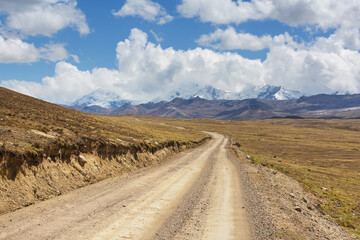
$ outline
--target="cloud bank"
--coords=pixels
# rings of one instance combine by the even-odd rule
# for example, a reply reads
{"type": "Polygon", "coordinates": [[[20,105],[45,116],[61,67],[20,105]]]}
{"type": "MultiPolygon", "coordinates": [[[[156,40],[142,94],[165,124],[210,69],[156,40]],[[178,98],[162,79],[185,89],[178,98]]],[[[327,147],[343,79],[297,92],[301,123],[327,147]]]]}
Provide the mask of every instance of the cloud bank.
{"type": "MultiPolygon", "coordinates": [[[[270,47],[265,61],[247,59],[235,53],[227,52],[218,52],[208,49],[197,48],[185,51],[171,48],[164,48],[149,41],[146,33],[138,29],[134,28],[127,39],[118,43],[116,50],[118,69],[95,68],[91,71],[82,71],[72,64],[63,61],[56,64],[54,76],[46,77],[39,83],[12,80],[8,81],[2,81],[1,85],[23,93],[57,103],[68,104],[98,88],[112,89],[125,99],[148,101],[165,96],[174,89],[195,83],[212,85],[226,90],[239,91],[251,85],[267,84],[280,85],[290,89],[299,90],[306,94],[331,93],[336,91],[356,93],[360,91],[360,55],[357,51],[346,48],[333,39],[333,35],[328,38],[319,38],[313,45],[296,48],[290,44],[280,44],[284,41],[276,38],[292,40],[291,36],[265,37],[256,39],[267,43],[254,48],[270,47]]],[[[235,33],[235,37],[243,36],[235,33]]]]}

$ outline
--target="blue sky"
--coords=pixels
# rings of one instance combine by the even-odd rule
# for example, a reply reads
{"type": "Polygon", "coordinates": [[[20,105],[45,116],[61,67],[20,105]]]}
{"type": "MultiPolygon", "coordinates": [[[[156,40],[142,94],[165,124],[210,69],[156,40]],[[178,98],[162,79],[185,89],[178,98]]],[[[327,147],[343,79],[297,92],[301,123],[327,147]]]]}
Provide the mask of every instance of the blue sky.
{"type": "Polygon", "coordinates": [[[225,0],[109,0],[105,1],[73,0],[1,0],[0,5],[0,85],[36,97],[56,103],[70,103],[80,97],[99,88],[111,89],[124,98],[148,100],[164,96],[175,89],[190,86],[195,82],[202,85],[209,84],[226,90],[239,91],[251,86],[264,84],[281,85],[287,88],[300,91],[307,95],[320,93],[347,92],[360,93],[360,54],[360,5],[357,1],[313,0],[296,0],[292,1],[268,0],[237,1],[225,0]]]}
{"type": "MultiPolygon", "coordinates": [[[[165,40],[160,43],[164,48],[171,47],[184,50],[194,48],[198,46],[194,41],[202,34],[207,33],[213,29],[210,23],[201,23],[200,21],[178,17],[169,23],[161,25],[144,20],[140,17],[116,17],[112,15],[112,10],[118,10],[124,5],[125,1],[117,0],[109,0],[103,1],[100,5],[98,1],[78,0],[77,7],[86,15],[88,24],[91,32],[85,36],[80,36],[79,33],[70,27],[61,30],[52,37],[37,36],[28,38],[28,42],[32,42],[36,45],[40,45],[47,42],[52,41],[56,43],[65,43],[68,51],[79,56],[81,62],[77,64],[70,59],[69,62],[76,64],[80,69],[85,70],[92,69],[96,67],[117,68],[117,64],[115,56],[115,50],[118,42],[127,38],[132,28],[138,28],[143,30],[149,34],[149,40],[158,43],[151,33],[151,30],[160,37],[165,40]]],[[[56,62],[51,62],[44,60],[29,64],[21,64],[17,63],[5,64],[0,64],[1,80],[16,79],[41,82],[42,78],[53,74],[56,62]]],[[[169,13],[175,16],[177,15],[175,1],[156,1],[164,6],[169,13]]],[[[3,22],[6,15],[2,16],[3,22]]]]}

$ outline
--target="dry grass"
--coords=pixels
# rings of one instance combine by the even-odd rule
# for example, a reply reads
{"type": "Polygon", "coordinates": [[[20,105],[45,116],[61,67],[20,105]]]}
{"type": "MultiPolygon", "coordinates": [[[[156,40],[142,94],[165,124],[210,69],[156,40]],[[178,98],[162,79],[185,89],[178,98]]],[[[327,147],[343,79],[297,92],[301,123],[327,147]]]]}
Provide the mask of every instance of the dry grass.
{"type": "MultiPolygon", "coordinates": [[[[152,144],[171,141],[192,143],[200,140],[205,136],[201,131],[214,131],[228,135],[235,139],[243,151],[251,155],[254,162],[268,166],[283,172],[298,180],[309,191],[315,194],[321,199],[319,209],[332,216],[334,220],[360,237],[360,120],[283,120],[279,119],[269,120],[229,121],[198,119],[179,119],[136,116],[124,116],[120,117],[88,115],[47,103],[5,89],[0,87],[0,155],[10,152],[18,156],[31,154],[35,157],[43,153],[43,149],[50,145],[57,145],[71,147],[79,144],[85,138],[102,143],[127,144],[137,144],[141,143],[152,144]]],[[[0,167],[6,168],[5,163],[0,160],[0,167]]]]}
{"type": "Polygon", "coordinates": [[[195,131],[181,127],[179,125],[168,123],[166,123],[172,119],[170,118],[156,118],[144,116],[139,117],[135,116],[101,116],[101,118],[108,120],[117,124],[120,123],[125,126],[131,129],[135,129],[143,134],[143,136],[146,136],[145,139],[153,139],[164,142],[171,140],[183,142],[199,141],[207,135],[199,131],[195,131]]]}
{"type": "Polygon", "coordinates": [[[181,120],[177,119],[151,118],[145,118],[156,122],[160,121],[169,125],[181,126],[194,132],[202,130],[220,132],[235,138],[241,150],[252,156],[252,160],[256,163],[268,166],[284,173],[296,179],[309,191],[321,198],[318,208],[325,213],[330,215],[335,221],[351,232],[360,236],[360,120],[300,120],[280,119],[237,121],[222,121],[202,119],[181,120]]]}
{"type": "Polygon", "coordinates": [[[350,230],[360,234],[360,131],[353,126],[359,126],[360,121],[344,120],[331,120],[327,121],[319,120],[265,120],[267,121],[242,122],[235,133],[226,132],[238,139],[242,149],[249,154],[254,156],[254,160],[290,175],[302,183],[306,189],[314,193],[322,199],[319,208],[333,217],[336,222],[350,230]]]}
{"type": "Polygon", "coordinates": [[[204,140],[206,134],[199,132],[195,134],[188,131],[154,121],[152,122],[145,119],[139,120],[132,117],[120,117],[116,118],[85,114],[48,103],[2,88],[0,88],[0,214],[5,213],[66,192],[104,179],[158,163],[166,159],[170,154],[196,145],[204,140]],[[80,163],[80,154],[86,157],[86,162],[80,163]]]}
{"type": "Polygon", "coordinates": [[[145,142],[149,144],[156,142],[177,141],[198,141],[206,135],[201,133],[195,134],[169,126],[152,123],[144,120],[138,122],[134,117],[111,118],[105,118],[100,116],[85,114],[45,102],[2,88],[0,88],[0,153],[9,152],[13,153],[18,156],[31,154],[35,156],[42,153],[44,149],[51,145],[68,146],[66,147],[77,146],[85,139],[89,139],[104,143],[127,144],[137,144],[145,142]]]}

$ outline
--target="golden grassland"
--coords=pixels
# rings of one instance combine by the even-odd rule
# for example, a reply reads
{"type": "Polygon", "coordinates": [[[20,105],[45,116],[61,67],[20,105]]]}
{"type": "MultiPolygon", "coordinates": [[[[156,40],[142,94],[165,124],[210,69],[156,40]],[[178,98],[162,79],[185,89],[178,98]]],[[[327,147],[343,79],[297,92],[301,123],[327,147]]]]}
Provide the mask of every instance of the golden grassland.
{"type": "Polygon", "coordinates": [[[168,123],[161,120],[168,120],[168,118],[156,118],[141,116],[103,116],[98,116],[99,119],[105,118],[114,124],[120,124],[125,127],[129,129],[133,129],[141,133],[143,140],[153,139],[164,142],[171,140],[182,142],[199,141],[208,135],[200,131],[195,131],[192,129],[187,129],[179,125],[168,123]]]}
{"type": "Polygon", "coordinates": [[[120,122],[115,118],[109,118],[105,119],[99,116],[86,114],[42,101],[0,87],[0,153],[11,152],[17,155],[21,155],[30,154],[34,155],[41,154],[45,148],[51,145],[68,146],[76,146],[86,139],[106,143],[135,144],[146,141],[148,145],[155,142],[178,141],[196,142],[201,140],[206,135],[198,132],[196,133],[164,125],[145,123],[141,123],[132,117],[123,117],[120,122]]]}
{"type": "MultiPolygon", "coordinates": [[[[173,126],[183,127],[183,133],[189,133],[200,134],[199,131],[214,131],[228,135],[234,139],[241,150],[250,155],[253,162],[267,166],[282,172],[298,180],[306,190],[315,194],[320,199],[318,209],[329,215],[339,224],[356,235],[360,237],[360,120],[334,119],[327,120],[311,119],[280,119],[233,121],[198,119],[178,119],[132,116],[137,119],[136,126],[140,123],[147,129],[155,124],[166,127],[173,126]]],[[[116,117],[111,118],[126,122],[132,118],[116,117]]],[[[132,122],[128,124],[136,124],[132,122]]]]}
{"type": "Polygon", "coordinates": [[[172,153],[192,147],[203,142],[209,136],[198,131],[195,132],[155,121],[141,121],[131,116],[119,118],[105,118],[101,116],[82,113],[20,94],[0,87],[0,214],[2,214],[69,191],[104,179],[158,163],[164,160],[172,153]],[[80,161],[80,154],[86,157],[85,163],[80,161]]]}

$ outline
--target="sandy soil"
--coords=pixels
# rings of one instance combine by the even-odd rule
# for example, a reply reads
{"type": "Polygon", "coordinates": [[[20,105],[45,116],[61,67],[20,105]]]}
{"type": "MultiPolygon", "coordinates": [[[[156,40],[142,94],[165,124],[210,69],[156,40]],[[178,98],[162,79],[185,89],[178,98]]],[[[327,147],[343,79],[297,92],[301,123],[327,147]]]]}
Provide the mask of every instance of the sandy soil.
{"type": "Polygon", "coordinates": [[[213,134],[213,139],[199,148],[181,153],[167,162],[157,166],[141,170],[135,173],[107,180],[28,207],[0,217],[0,239],[175,239],[252,239],[251,231],[247,218],[239,174],[238,170],[228,157],[226,148],[228,141],[223,135],[213,134]]]}

